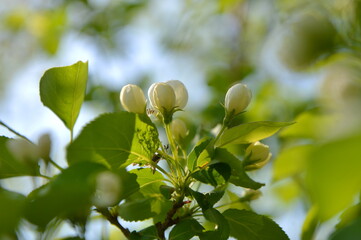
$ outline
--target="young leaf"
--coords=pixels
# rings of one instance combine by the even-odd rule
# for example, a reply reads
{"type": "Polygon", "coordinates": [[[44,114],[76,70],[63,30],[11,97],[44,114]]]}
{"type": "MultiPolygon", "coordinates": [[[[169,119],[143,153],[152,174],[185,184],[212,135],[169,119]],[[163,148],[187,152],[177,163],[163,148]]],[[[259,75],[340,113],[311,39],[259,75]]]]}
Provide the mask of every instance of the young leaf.
{"type": "Polygon", "coordinates": [[[25,215],[27,220],[43,229],[54,217],[69,219],[74,222],[84,224],[90,212],[93,194],[95,190],[95,178],[96,174],[107,169],[103,165],[90,162],[83,162],[74,165],[65,170],[49,183],[35,190],[28,196],[25,208],[25,215]]]}
{"type": "Polygon", "coordinates": [[[188,156],[188,160],[187,165],[189,170],[192,171],[197,168],[197,160],[201,154],[206,148],[210,143],[212,139],[210,138],[204,138],[202,139],[201,139],[189,154],[188,156]]]}
{"type": "Polygon", "coordinates": [[[177,224],[172,230],[169,235],[169,240],[188,240],[192,238],[194,236],[196,236],[202,233],[203,227],[199,222],[192,218],[190,219],[186,219],[177,224]]]}
{"type": "Polygon", "coordinates": [[[205,211],[210,208],[211,208],[221,199],[224,194],[224,187],[220,187],[213,190],[212,192],[204,194],[190,189],[189,190],[192,195],[196,200],[199,206],[201,207],[203,211],[205,211]]]}
{"type": "Polygon", "coordinates": [[[42,77],[40,81],[40,97],[43,104],[53,111],[64,123],[68,129],[72,130],[79,113],[82,104],[84,99],[88,75],[88,62],[84,63],[80,61],[70,66],[52,68],[47,70],[42,77]]]}
{"type": "Polygon", "coordinates": [[[266,217],[247,210],[228,209],[222,214],[228,221],[230,228],[230,235],[234,237],[239,240],[260,240],[258,239],[267,240],[289,240],[288,236],[285,233],[275,222],[270,219],[266,217]]]}
{"type": "Polygon", "coordinates": [[[205,218],[210,221],[216,224],[216,226],[215,231],[210,231],[204,232],[200,235],[200,239],[203,240],[225,240],[229,238],[230,232],[230,227],[228,222],[224,216],[217,210],[213,208],[210,208],[203,212],[205,218]]]}
{"type": "Polygon", "coordinates": [[[119,167],[128,165],[131,163],[149,163],[154,153],[158,148],[159,144],[158,133],[156,128],[149,118],[145,115],[140,115],[127,112],[112,113],[104,114],[94,120],[85,127],[80,134],[68,148],[67,157],[69,165],[82,161],[88,161],[101,162],[113,169],[118,169],[119,167]]]}
{"type": "Polygon", "coordinates": [[[220,163],[214,162],[216,163],[212,163],[205,169],[200,170],[193,173],[192,176],[193,177],[198,180],[204,183],[209,184],[216,187],[217,186],[222,185],[226,183],[230,177],[231,173],[231,169],[229,165],[225,163],[220,163]]]}
{"type": "Polygon", "coordinates": [[[231,168],[232,169],[231,176],[229,180],[229,181],[237,186],[239,186],[256,190],[263,186],[264,186],[264,184],[256,182],[249,177],[244,170],[242,162],[232,154],[225,149],[219,148],[218,147],[215,151],[215,159],[221,162],[227,163],[231,168]]]}
{"type": "Polygon", "coordinates": [[[39,175],[39,167],[37,163],[33,162],[24,162],[14,158],[14,157],[9,151],[7,147],[7,142],[12,139],[2,136],[0,136],[0,179],[5,178],[20,176],[35,176],[39,175]]]}
{"type": "Polygon", "coordinates": [[[23,213],[23,210],[25,202],[25,198],[23,195],[13,192],[8,191],[4,189],[0,188],[0,213],[1,211],[0,218],[0,236],[4,233],[11,233],[15,231],[19,221],[23,213]]]}
{"type": "Polygon", "coordinates": [[[293,124],[293,122],[279,122],[261,121],[259,122],[254,122],[242,124],[228,129],[223,133],[219,139],[215,144],[216,147],[220,147],[225,146],[229,144],[245,144],[255,142],[271,136],[283,127],[285,127],[293,124]]]}
{"type": "Polygon", "coordinates": [[[148,198],[140,197],[140,198],[129,201],[128,200],[124,203],[118,206],[118,213],[121,218],[127,221],[140,221],[145,220],[151,218],[155,216],[155,213],[151,211],[151,204],[152,198],[148,198]]]}
{"type": "Polygon", "coordinates": [[[156,194],[160,194],[160,187],[165,184],[164,183],[164,178],[162,174],[158,172],[157,171],[153,173],[152,169],[148,168],[142,168],[138,169],[134,169],[129,172],[132,173],[136,175],[138,184],[139,184],[140,192],[144,195],[150,196],[156,194]]]}

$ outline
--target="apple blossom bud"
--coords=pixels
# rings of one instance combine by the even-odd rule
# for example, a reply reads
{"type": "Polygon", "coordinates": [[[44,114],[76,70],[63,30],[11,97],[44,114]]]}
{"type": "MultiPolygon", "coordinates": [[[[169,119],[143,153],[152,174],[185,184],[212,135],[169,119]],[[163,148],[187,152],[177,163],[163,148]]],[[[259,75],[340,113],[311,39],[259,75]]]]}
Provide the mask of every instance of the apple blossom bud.
{"type": "Polygon", "coordinates": [[[188,134],[188,130],[186,125],[182,120],[178,119],[174,119],[171,123],[171,129],[173,136],[174,139],[179,142],[180,141],[185,138],[188,134]]]}
{"type": "Polygon", "coordinates": [[[173,111],[176,106],[176,96],[174,91],[172,87],[168,84],[159,82],[160,83],[156,83],[152,84],[148,91],[148,94],[151,105],[157,110],[159,110],[163,115],[165,112],[169,112],[173,111]]]}
{"type": "Polygon", "coordinates": [[[244,162],[244,169],[248,171],[258,169],[264,166],[270,159],[272,155],[270,152],[269,146],[257,141],[249,145],[246,150],[246,156],[244,162]]]}
{"type": "Polygon", "coordinates": [[[121,184],[119,176],[109,171],[105,171],[98,174],[96,178],[96,189],[95,194],[93,198],[93,203],[95,206],[102,207],[108,207],[113,206],[118,203],[120,199],[119,197],[121,193],[121,184]]]}
{"type": "Polygon", "coordinates": [[[182,109],[185,107],[188,101],[188,92],[185,86],[181,81],[177,80],[172,80],[165,82],[172,87],[174,91],[176,99],[176,103],[175,104],[177,108],[182,109]]]}
{"type": "Polygon", "coordinates": [[[38,146],[24,139],[12,139],[8,141],[7,142],[7,147],[10,153],[18,160],[24,163],[32,164],[37,162],[38,158],[39,158],[38,153],[38,146]]]}
{"type": "Polygon", "coordinates": [[[227,92],[225,99],[225,106],[227,113],[239,114],[240,113],[246,109],[250,102],[252,95],[251,91],[247,87],[247,86],[241,83],[238,83],[230,88],[227,92]]]}
{"type": "Polygon", "coordinates": [[[120,94],[120,101],[124,109],[129,112],[138,113],[140,114],[145,113],[146,105],[146,100],[143,92],[141,88],[136,85],[131,84],[127,84],[129,85],[124,86],[121,91],[120,94]]]}
{"type": "Polygon", "coordinates": [[[44,134],[40,136],[38,140],[38,153],[39,157],[40,157],[45,160],[49,158],[51,149],[51,142],[50,135],[48,134],[44,134]]]}

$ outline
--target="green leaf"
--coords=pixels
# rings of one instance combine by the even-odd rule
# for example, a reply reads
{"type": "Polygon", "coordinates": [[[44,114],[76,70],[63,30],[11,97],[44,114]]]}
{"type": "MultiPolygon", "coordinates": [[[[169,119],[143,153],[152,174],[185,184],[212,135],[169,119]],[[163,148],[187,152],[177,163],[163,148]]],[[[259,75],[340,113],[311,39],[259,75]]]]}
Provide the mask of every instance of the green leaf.
{"type": "Polygon", "coordinates": [[[225,192],[224,187],[220,187],[215,189],[209,193],[204,194],[190,189],[189,190],[192,195],[196,200],[198,204],[202,209],[204,211],[210,208],[211,208],[221,199],[225,192]]]}
{"type": "Polygon", "coordinates": [[[318,212],[317,207],[313,206],[308,212],[302,227],[301,240],[310,240],[314,239],[314,235],[316,230],[319,223],[318,218],[318,212]]]}
{"type": "Polygon", "coordinates": [[[16,229],[21,217],[22,217],[24,207],[25,203],[25,196],[22,195],[14,192],[8,191],[4,189],[0,188],[0,213],[1,211],[0,218],[0,237],[2,233],[10,233],[15,232],[16,229]]]}
{"type": "Polygon", "coordinates": [[[313,148],[313,145],[298,145],[300,146],[295,146],[281,151],[277,158],[275,159],[273,167],[273,175],[274,180],[279,180],[285,178],[294,176],[305,171],[308,158],[313,148]]]}
{"type": "Polygon", "coordinates": [[[104,114],[97,118],[86,126],[72,144],[69,145],[67,155],[69,165],[82,161],[89,161],[100,162],[108,166],[113,169],[117,169],[122,166],[126,166],[132,163],[149,163],[154,153],[158,148],[159,144],[158,133],[156,128],[149,118],[145,115],[140,115],[127,112],[112,113],[104,114]]]}
{"type": "Polygon", "coordinates": [[[222,214],[228,221],[230,228],[230,235],[234,237],[239,240],[289,240],[288,236],[285,233],[274,221],[266,217],[247,210],[228,209],[222,214]]]}
{"type": "Polygon", "coordinates": [[[225,240],[229,238],[230,232],[230,227],[227,220],[226,219],[219,211],[213,208],[210,208],[203,212],[205,218],[210,221],[216,224],[215,229],[215,231],[208,231],[201,234],[200,235],[200,239],[203,240],[225,240]]]}
{"type": "Polygon", "coordinates": [[[214,155],[215,160],[226,163],[230,166],[232,170],[231,175],[229,182],[233,183],[234,185],[252,189],[256,190],[263,186],[264,186],[264,184],[256,182],[249,177],[244,170],[242,162],[236,157],[225,149],[219,148],[218,147],[215,151],[215,157],[214,155]]]}
{"type": "Polygon", "coordinates": [[[330,240],[356,240],[360,239],[361,233],[361,217],[360,217],[356,219],[352,222],[352,223],[345,227],[337,230],[331,235],[330,240]]]}
{"type": "Polygon", "coordinates": [[[204,138],[200,140],[189,154],[188,156],[188,160],[187,165],[189,170],[191,171],[195,170],[198,164],[197,165],[197,161],[201,154],[206,150],[207,146],[211,143],[212,139],[210,138],[204,138]]]}
{"type": "Polygon", "coordinates": [[[52,68],[47,70],[42,77],[40,81],[40,97],[43,104],[53,111],[64,123],[68,129],[72,130],[80,111],[80,109],[84,99],[88,75],[88,62],[84,63],[80,61],[70,66],[52,68]]]}
{"type": "Polygon", "coordinates": [[[151,218],[155,216],[155,213],[151,211],[151,204],[152,198],[145,198],[140,196],[138,199],[130,200],[132,201],[127,201],[124,203],[118,206],[118,213],[121,218],[127,221],[140,221],[145,220],[151,218]]]}
{"type": "Polygon", "coordinates": [[[215,162],[208,165],[207,169],[202,169],[193,173],[192,176],[193,177],[198,180],[204,183],[209,184],[216,187],[217,186],[222,185],[226,183],[230,177],[231,173],[231,169],[229,165],[225,163],[219,163],[215,162]]]}
{"type": "Polygon", "coordinates": [[[361,139],[361,135],[356,135],[337,140],[315,147],[308,160],[306,178],[306,185],[314,204],[318,206],[319,210],[319,216],[321,221],[329,219],[352,204],[356,196],[360,192],[361,180],[361,150],[360,145],[361,139]]]}
{"type": "Polygon", "coordinates": [[[225,146],[229,144],[246,144],[258,141],[271,136],[283,127],[285,127],[293,124],[293,122],[279,122],[263,121],[258,122],[254,122],[242,124],[235,127],[230,128],[225,131],[224,132],[219,139],[215,144],[216,147],[220,147],[225,146]]]}
{"type": "Polygon", "coordinates": [[[172,230],[169,235],[169,240],[188,240],[192,238],[194,236],[196,236],[202,233],[203,227],[199,222],[192,218],[190,219],[186,219],[178,223],[172,230]]]}
{"type": "Polygon", "coordinates": [[[92,203],[92,199],[95,189],[95,176],[106,169],[103,165],[90,162],[83,162],[74,165],[65,170],[49,183],[35,190],[28,196],[25,211],[26,219],[40,227],[43,230],[54,217],[70,219],[72,222],[84,224],[90,212],[90,208],[92,203]]]}
{"type": "Polygon", "coordinates": [[[130,240],[151,240],[158,239],[158,236],[156,227],[154,225],[149,227],[148,227],[144,229],[139,232],[137,232],[133,231],[130,236],[130,240]]]}
{"type": "Polygon", "coordinates": [[[5,178],[21,176],[35,176],[39,175],[39,167],[37,163],[33,162],[23,162],[14,158],[12,154],[9,151],[7,147],[7,142],[12,139],[2,136],[0,136],[0,179],[5,178]]]}
{"type": "Polygon", "coordinates": [[[162,174],[156,171],[153,174],[153,170],[149,168],[138,168],[140,169],[135,169],[130,171],[130,173],[136,174],[137,178],[136,182],[137,181],[139,185],[140,191],[143,195],[148,196],[160,195],[160,187],[165,184],[164,183],[164,178],[162,174]]]}

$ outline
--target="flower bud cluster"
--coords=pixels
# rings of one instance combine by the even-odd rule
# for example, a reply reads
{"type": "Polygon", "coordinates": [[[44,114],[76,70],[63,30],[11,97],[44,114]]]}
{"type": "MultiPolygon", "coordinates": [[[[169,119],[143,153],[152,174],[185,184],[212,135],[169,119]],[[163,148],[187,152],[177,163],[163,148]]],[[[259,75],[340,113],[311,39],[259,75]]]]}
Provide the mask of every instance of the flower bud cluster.
{"type": "Polygon", "coordinates": [[[269,161],[272,155],[270,152],[269,146],[258,141],[249,145],[246,150],[245,159],[243,165],[244,163],[244,169],[247,171],[255,170],[260,168],[267,164],[269,161]]]}
{"type": "MultiPolygon", "coordinates": [[[[152,84],[148,90],[148,96],[151,107],[155,110],[161,113],[164,117],[167,115],[172,115],[175,111],[183,109],[186,105],[188,101],[188,93],[186,88],[182,82],[177,80],[171,80],[166,82],[160,82],[152,84]]],[[[142,90],[137,86],[132,84],[128,84],[121,89],[120,96],[120,101],[124,109],[129,112],[137,113],[141,114],[145,113],[146,109],[146,99],[142,90]]]]}

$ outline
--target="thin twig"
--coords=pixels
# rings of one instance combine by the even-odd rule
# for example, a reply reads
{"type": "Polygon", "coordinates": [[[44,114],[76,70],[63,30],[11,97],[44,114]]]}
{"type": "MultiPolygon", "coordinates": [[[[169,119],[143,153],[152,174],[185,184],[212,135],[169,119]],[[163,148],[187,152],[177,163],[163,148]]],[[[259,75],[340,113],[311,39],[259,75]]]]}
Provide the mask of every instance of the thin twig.
{"type": "Polygon", "coordinates": [[[129,239],[131,233],[130,233],[129,229],[126,228],[121,225],[118,220],[117,216],[112,214],[107,208],[97,208],[96,211],[100,213],[113,225],[120,229],[126,238],[129,239]]]}

